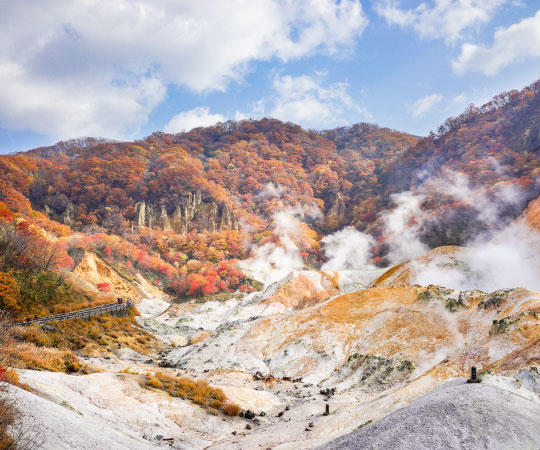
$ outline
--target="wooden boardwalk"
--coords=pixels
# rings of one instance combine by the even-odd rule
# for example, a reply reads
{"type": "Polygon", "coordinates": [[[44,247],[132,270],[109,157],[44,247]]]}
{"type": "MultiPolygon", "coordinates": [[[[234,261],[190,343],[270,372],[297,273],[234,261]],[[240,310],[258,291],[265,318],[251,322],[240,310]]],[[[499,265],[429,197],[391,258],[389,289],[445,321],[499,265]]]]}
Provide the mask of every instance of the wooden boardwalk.
{"type": "Polygon", "coordinates": [[[129,299],[122,302],[123,303],[114,302],[90,308],[83,309],[70,312],[40,317],[39,318],[21,322],[17,322],[16,325],[22,326],[34,323],[44,324],[43,323],[54,321],[60,321],[72,319],[87,319],[94,316],[98,316],[106,313],[114,315],[125,315],[133,305],[130,299],[129,299]]]}

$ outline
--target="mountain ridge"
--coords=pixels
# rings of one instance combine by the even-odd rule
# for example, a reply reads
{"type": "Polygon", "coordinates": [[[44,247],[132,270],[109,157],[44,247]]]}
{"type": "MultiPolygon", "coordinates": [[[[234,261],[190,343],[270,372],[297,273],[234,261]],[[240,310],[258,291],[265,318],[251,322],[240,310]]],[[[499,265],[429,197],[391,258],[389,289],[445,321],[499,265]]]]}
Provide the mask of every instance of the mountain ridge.
{"type": "Polygon", "coordinates": [[[419,234],[427,246],[462,245],[474,235],[502,225],[521,215],[529,201],[540,196],[540,82],[535,82],[521,91],[504,92],[480,108],[470,107],[460,116],[448,119],[437,132],[421,138],[367,123],[317,132],[273,119],[227,122],[174,135],[158,132],[136,142],[119,142],[98,138],[72,140],[18,154],[0,156],[0,199],[11,214],[31,222],[65,241],[69,249],[79,246],[100,252],[128,270],[132,266],[144,271],[173,295],[202,293],[202,287],[211,282],[206,293],[238,288],[240,278],[235,273],[226,284],[220,275],[219,261],[243,259],[265,244],[283,246],[283,238],[274,233],[282,220],[297,227],[292,239],[306,267],[320,267],[323,261],[321,237],[349,225],[378,239],[370,254],[372,264],[382,266],[388,262],[389,241],[386,228],[389,210],[400,205],[394,193],[416,191],[420,209],[426,216],[419,234]],[[486,224],[475,196],[480,195],[483,202],[496,205],[497,210],[486,224]],[[458,188],[465,192],[447,192],[458,188]]]}

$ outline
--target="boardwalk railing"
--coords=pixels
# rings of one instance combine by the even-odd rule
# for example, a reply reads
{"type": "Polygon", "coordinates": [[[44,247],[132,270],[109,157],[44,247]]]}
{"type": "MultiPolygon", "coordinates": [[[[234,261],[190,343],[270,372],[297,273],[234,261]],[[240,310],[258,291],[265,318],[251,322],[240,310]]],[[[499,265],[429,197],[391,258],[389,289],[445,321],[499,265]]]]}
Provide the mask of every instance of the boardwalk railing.
{"type": "Polygon", "coordinates": [[[126,315],[132,305],[131,299],[127,299],[120,303],[116,302],[70,312],[41,317],[16,323],[16,325],[28,325],[34,323],[38,323],[40,324],[52,321],[60,321],[77,318],[80,319],[87,319],[93,316],[97,316],[108,313],[114,315],[126,315]]]}

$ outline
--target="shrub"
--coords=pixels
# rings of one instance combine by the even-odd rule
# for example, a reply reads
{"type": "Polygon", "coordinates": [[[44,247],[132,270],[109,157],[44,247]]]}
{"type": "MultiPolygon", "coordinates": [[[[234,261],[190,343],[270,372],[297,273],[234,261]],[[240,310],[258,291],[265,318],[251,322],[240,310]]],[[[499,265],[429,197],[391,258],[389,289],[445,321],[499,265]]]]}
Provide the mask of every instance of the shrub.
{"type": "Polygon", "coordinates": [[[207,382],[193,380],[185,377],[181,378],[170,377],[160,372],[157,372],[152,375],[147,375],[145,382],[146,386],[161,389],[168,393],[172,396],[190,400],[194,403],[203,407],[207,407],[217,411],[222,410],[226,415],[233,416],[237,416],[240,412],[240,406],[227,402],[227,398],[223,391],[217,388],[210,386],[207,382]]]}
{"type": "Polygon", "coordinates": [[[5,312],[0,311],[0,450],[29,450],[35,447],[34,441],[28,431],[22,424],[20,414],[16,400],[9,389],[6,389],[6,384],[11,384],[26,388],[26,386],[19,383],[18,374],[9,367],[13,362],[13,356],[15,352],[15,344],[13,339],[11,322],[5,312]]]}
{"type": "Polygon", "coordinates": [[[27,342],[43,348],[50,347],[63,350],[78,350],[85,354],[107,354],[112,346],[122,345],[143,354],[152,354],[163,346],[153,336],[138,326],[134,316],[135,312],[131,310],[129,315],[124,317],[117,317],[106,315],[92,317],[88,320],[74,319],[50,323],[54,331],[45,332],[39,325],[35,324],[25,327],[17,327],[16,334],[18,340],[27,342]]]}
{"type": "Polygon", "coordinates": [[[35,345],[27,343],[22,343],[16,346],[16,355],[14,358],[14,363],[17,367],[41,370],[46,370],[56,372],[73,372],[77,367],[80,369],[78,358],[72,351],[65,349],[59,349],[47,347],[36,347],[35,345]]]}
{"type": "Polygon", "coordinates": [[[241,408],[236,404],[228,403],[223,406],[223,411],[226,415],[231,416],[237,416],[241,413],[241,408]]]}
{"type": "Polygon", "coordinates": [[[101,292],[106,293],[110,292],[111,289],[110,284],[105,282],[106,283],[99,283],[96,285],[97,289],[101,292]]]}
{"type": "Polygon", "coordinates": [[[17,281],[12,275],[8,273],[0,272],[0,308],[5,309],[11,311],[15,311],[21,308],[22,306],[20,294],[20,287],[17,282],[17,281]]]}
{"type": "Polygon", "coordinates": [[[159,378],[158,378],[154,376],[148,376],[147,381],[147,385],[157,388],[162,388],[163,386],[163,385],[159,378]]]}
{"type": "Polygon", "coordinates": [[[79,363],[75,361],[71,362],[69,362],[66,366],[66,371],[70,373],[77,372],[79,371],[81,367],[79,363]]]}

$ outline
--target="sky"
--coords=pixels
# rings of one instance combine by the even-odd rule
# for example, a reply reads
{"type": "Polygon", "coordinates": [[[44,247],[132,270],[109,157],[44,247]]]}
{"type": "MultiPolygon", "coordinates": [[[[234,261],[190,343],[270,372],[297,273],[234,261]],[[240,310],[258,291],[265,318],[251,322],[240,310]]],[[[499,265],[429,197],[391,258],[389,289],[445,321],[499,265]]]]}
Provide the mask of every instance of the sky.
{"type": "Polygon", "coordinates": [[[451,116],[459,115],[471,102],[479,106],[501,91],[522,88],[540,77],[540,1],[533,0],[234,0],[0,0],[0,153],[15,152],[83,136],[128,140],[140,139],[156,131],[174,133],[223,121],[267,117],[294,122],[310,129],[326,129],[366,122],[424,136],[451,116]]]}

